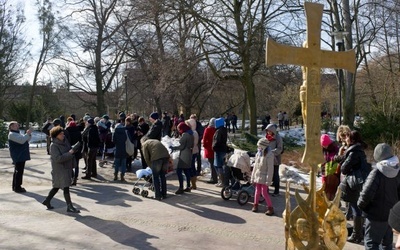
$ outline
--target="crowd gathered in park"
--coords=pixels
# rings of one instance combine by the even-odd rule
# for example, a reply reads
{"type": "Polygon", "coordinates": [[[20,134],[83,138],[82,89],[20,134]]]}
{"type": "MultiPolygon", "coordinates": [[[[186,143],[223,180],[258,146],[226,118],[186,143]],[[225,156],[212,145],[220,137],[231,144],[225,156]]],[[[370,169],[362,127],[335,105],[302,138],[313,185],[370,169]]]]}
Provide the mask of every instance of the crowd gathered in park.
{"type": "MultiPolygon", "coordinates": [[[[194,113],[187,120],[182,114],[170,117],[166,111],[161,116],[155,111],[146,118],[140,117],[135,113],[127,115],[121,111],[116,120],[111,121],[109,116],[93,117],[87,114],[78,120],[73,114],[65,120],[63,116],[55,119],[48,118],[42,130],[47,136],[47,149],[52,169],[52,187],[43,203],[48,209],[52,209],[51,200],[61,188],[67,205],[67,212],[76,213],[81,212],[72,205],[69,188],[78,184],[79,166],[83,163],[83,180],[91,180],[97,177],[98,156],[107,153],[108,145],[113,144],[113,157],[114,181],[125,182],[125,174],[132,171],[132,161],[140,156],[143,169],[150,167],[152,174],[152,182],[154,186],[154,199],[161,201],[167,198],[166,174],[170,163],[171,152],[180,151],[176,169],[179,185],[174,194],[182,195],[196,189],[198,176],[202,175],[201,157],[207,159],[210,166],[211,176],[207,183],[214,184],[218,187],[224,187],[235,184],[225,163],[230,148],[227,144],[230,127],[233,131],[237,130],[237,117],[233,112],[224,116],[211,118],[204,127],[194,113]],[[166,147],[160,140],[165,136],[176,138],[180,143],[176,146],[166,147]],[[127,154],[126,143],[128,139],[136,148],[132,154],[127,154]]],[[[365,151],[368,146],[362,139],[361,133],[345,125],[340,125],[334,139],[327,134],[321,134],[320,141],[324,162],[319,165],[327,199],[333,200],[339,187],[342,201],[346,204],[346,219],[353,221],[353,230],[347,241],[364,245],[366,249],[393,249],[393,232],[397,233],[400,229],[400,183],[399,160],[389,143],[381,143],[375,146],[373,156],[375,163],[368,163],[365,151]]],[[[285,129],[285,112],[278,112],[278,124],[269,123],[265,127],[265,136],[257,141],[257,150],[249,182],[255,186],[254,200],[252,211],[258,213],[261,194],[265,201],[266,207],[265,215],[274,215],[274,209],[270,197],[270,187],[274,189],[271,193],[275,197],[279,196],[280,181],[279,170],[283,148],[283,140],[278,131],[285,129]]],[[[23,135],[19,129],[19,123],[13,120],[9,125],[8,144],[14,167],[12,190],[17,193],[27,192],[22,185],[25,162],[30,160],[29,143],[33,131],[29,129],[23,135]]]]}

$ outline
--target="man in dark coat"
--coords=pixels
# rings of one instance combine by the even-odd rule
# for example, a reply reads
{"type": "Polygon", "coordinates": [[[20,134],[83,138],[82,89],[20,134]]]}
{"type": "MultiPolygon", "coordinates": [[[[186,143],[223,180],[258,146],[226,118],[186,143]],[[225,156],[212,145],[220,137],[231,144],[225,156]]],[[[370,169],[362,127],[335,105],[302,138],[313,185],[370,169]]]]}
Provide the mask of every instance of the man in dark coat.
{"type": "Polygon", "coordinates": [[[221,187],[227,184],[224,181],[224,172],[223,167],[225,162],[225,158],[228,148],[227,149],[227,144],[228,132],[226,127],[224,127],[224,118],[220,118],[216,119],[215,123],[216,129],[216,131],[213,137],[212,149],[214,150],[214,166],[216,170],[218,177],[218,182],[215,186],[221,187]]]}
{"type": "Polygon", "coordinates": [[[162,130],[163,126],[161,120],[160,122],[158,113],[154,112],[150,114],[149,119],[152,124],[152,125],[149,131],[146,135],[147,138],[150,139],[156,139],[160,141],[161,141],[162,134],[162,130]]]}
{"type": "Polygon", "coordinates": [[[94,122],[93,118],[91,118],[87,121],[85,130],[82,133],[82,139],[84,144],[84,148],[88,151],[87,160],[88,167],[87,165],[86,175],[81,179],[89,179],[90,181],[91,177],[97,178],[97,168],[96,159],[97,153],[99,149],[100,143],[100,139],[99,135],[98,128],[94,123],[94,122]]]}
{"type": "Polygon", "coordinates": [[[393,237],[392,228],[389,226],[388,221],[390,209],[399,201],[400,195],[400,182],[399,161],[398,157],[393,154],[392,149],[387,143],[381,143],[376,146],[374,152],[374,158],[377,163],[375,168],[371,171],[363,185],[363,188],[357,203],[358,207],[362,210],[363,214],[366,219],[365,224],[365,230],[364,241],[365,249],[392,249],[393,237]]]}
{"type": "Polygon", "coordinates": [[[168,114],[168,112],[164,112],[163,115],[162,121],[163,129],[162,134],[163,136],[167,136],[171,137],[171,133],[172,123],[171,118],[168,114]]]}
{"type": "Polygon", "coordinates": [[[143,153],[142,149],[141,140],[142,137],[147,134],[150,129],[149,125],[148,125],[143,117],[139,117],[138,122],[138,133],[137,131],[138,137],[137,146],[140,152],[142,164],[142,168],[145,169],[146,169],[148,165],[147,164],[145,158],[143,157],[143,153]]]}
{"type": "Polygon", "coordinates": [[[25,135],[20,134],[18,122],[14,121],[10,121],[9,128],[8,141],[10,154],[12,161],[13,165],[15,166],[14,170],[12,186],[12,191],[19,193],[23,193],[27,191],[21,186],[23,181],[23,175],[25,166],[25,162],[30,159],[29,143],[31,136],[32,130],[30,129],[27,130],[25,135]]]}

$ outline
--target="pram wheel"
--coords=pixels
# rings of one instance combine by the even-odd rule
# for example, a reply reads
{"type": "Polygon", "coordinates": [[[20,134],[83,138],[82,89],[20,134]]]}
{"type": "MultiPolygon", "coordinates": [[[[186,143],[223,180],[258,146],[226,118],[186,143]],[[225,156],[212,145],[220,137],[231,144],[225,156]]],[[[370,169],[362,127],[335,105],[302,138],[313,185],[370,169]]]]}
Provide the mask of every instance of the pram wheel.
{"type": "Polygon", "coordinates": [[[221,191],[221,195],[222,199],[227,200],[229,200],[232,196],[232,191],[230,187],[230,186],[226,187],[223,187],[221,191]]]}
{"type": "Polygon", "coordinates": [[[243,206],[243,205],[247,204],[248,201],[250,196],[248,192],[244,190],[242,190],[238,192],[237,203],[238,201],[239,205],[243,206]]]}
{"type": "Polygon", "coordinates": [[[132,192],[137,195],[140,193],[140,189],[138,188],[133,188],[132,192]]]}
{"type": "Polygon", "coordinates": [[[143,197],[147,197],[148,195],[148,191],[146,190],[142,190],[141,195],[143,197]]]}

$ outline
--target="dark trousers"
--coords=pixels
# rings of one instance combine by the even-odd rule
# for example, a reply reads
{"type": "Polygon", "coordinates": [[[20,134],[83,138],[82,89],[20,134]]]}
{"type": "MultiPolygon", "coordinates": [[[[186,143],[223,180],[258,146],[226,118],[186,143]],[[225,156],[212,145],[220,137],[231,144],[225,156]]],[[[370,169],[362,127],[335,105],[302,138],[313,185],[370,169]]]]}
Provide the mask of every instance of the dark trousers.
{"type": "Polygon", "coordinates": [[[198,143],[199,151],[197,154],[197,166],[196,173],[198,177],[201,174],[202,168],[201,150],[201,140],[199,140],[199,145],[198,143]]]}
{"type": "Polygon", "coordinates": [[[155,196],[157,198],[161,198],[161,196],[166,196],[167,192],[166,182],[165,171],[168,167],[168,163],[169,159],[167,158],[163,158],[165,159],[161,159],[151,162],[152,175],[154,188],[155,196]]]}
{"type": "Polygon", "coordinates": [[[393,232],[387,221],[371,221],[367,218],[365,222],[365,232],[364,241],[365,249],[377,249],[390,250],[392,249],[393,241],[393,232]]]}
{"type": "Polygon", "coordinates": [[[19,162],[15,163],[14,173],[13,176],[12,188],[13,192],[15,190],[21,189],[21,187],[23,180],[23,176],[25,164],[25,160],[24,162],[19,162]]]}
{"type": "Polygon", "coordinates": [[[280,184],[279,169],[279,165],[274,165],[273,181],[273,185],[275,190],[274,189],[274,194],[279,194],[280,184]]]}
{"type": "Polygon", "coordinates": [[[92,176],[95,177],[97,176],[97,167],[96,160],[98,149],[99,148],[89,148],[88,154],[88,158],[87,162],[88,166],[86,173],[86,175],[92,177],[92,176]]]}
{"type": "Polygon", "coordinates": [[[186,178],[187,184],[188,189],[190,187],[190,183],[191,173],[190,175],[191,169],[189,168],[190,169],[186,169],[178,168],[176,171],[178,177],[179,183],[179,188],[182,189],[183,189],[183,174],[181,173],[184,173],[186,178]]]}
{"type": "Polygon", "coordinates": [[[214,182],[218,181],[217,173],[214,166],[214,158],[209,158],[208,160],[209,162],[211,174],[211,181],[215,181],[214,182]]]}
{"type": "MultiPolygon", "coordinates": [[[[70,194],[69,189],[69,187],[65,187],[64,189],[63,187],[63,193],[67,204],[71,204],[70,194]]],[[[46,201],[51,201],[52,197],[53,198],[60,188],[57,188],[53,187],[50,191],[47,197],[46,196],[46,201]]]]}
{"type": "Polygon", "coordinates": [[[142,168],[145,169],[146,169],[148,165],[147,164],[144,158],[144,155],[142,150],[140,147],[139,151],[140,150],[141,159],[142,163],[142,168]]]}

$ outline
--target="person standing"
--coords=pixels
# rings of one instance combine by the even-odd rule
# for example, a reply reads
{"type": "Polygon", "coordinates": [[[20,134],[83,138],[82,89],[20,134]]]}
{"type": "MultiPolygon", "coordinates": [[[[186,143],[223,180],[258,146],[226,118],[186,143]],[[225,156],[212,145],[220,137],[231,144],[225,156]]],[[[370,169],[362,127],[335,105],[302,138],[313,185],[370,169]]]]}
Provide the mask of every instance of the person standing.
{"type": "Polygon", "coordinates": [[[24,135],[21,134],[19,130],[20,126],[17,121],[11,121],[9,125],[9,131],[8,138],[9,150],[13,165],[14,165],[14,170],[12,186],[12,190],[17,193],[23,193],[27,191],[22,187],[24,170],[26,161],[30,160],[29,142],[32,136],[32,130],[28,129],[24,135]]]}
{"type": "Polygon", "coordinates": [[[52,127],[53,129],[52,119],[53,118],[49,117],[48,118],[42,129],[42,132],[46,134],[46,144],[47,154],[50,155],[50,148],[51,140],[50,131],[52,127]]]}
{"type": "Polygon", "coordinates": [[[251,176],[251,183],[255,184],[254,204],[252,210],[254,212],[258,212],[258,208],[260,196],[261,195],[263,196],[266,202],[267,206],[266,215],[270,216],[274,214],[274,211],[271,200],[268,193],[268,186],[272,183],[272,179],[274,170],[274,156],[269,147],[269,142],[266,138],[262,138],[257,141],[258,150],[255,159],[254,167],[251,176]]]}
{"type": "Polygon", "coordinates": [[[283,142],[282,138],[276,130],[276,125],[274,124],[269,124],[266,128],[266,139],[270,142],[269,146],[271,150],[274,155],[274,170],[273,179],[274,193],[271,195],[275,197],[279,195],[280,184],[279,167],[281,163],[281,156],[283,148],[283,142]]]}
{"type": "Polygon", "coordinates": [[[90,180],[93,176],[93,178],[97,178],[97,166],[96,159],[100,144],[100,141],[98,129],[94,122],[94,118],[90,118],[87,122],[85,131],[82,134],[82,139],[84,144],[86,144],[86,147],[88,151],[87,156],[87,161],[88,167],[87,165],[86,175],[81,179],[86,179],[90,180]]]}
{"type": "Polygon", "coordinates": [[[400,249],[400,201],[394,205],[392,209],[390,209],[388,221],[389,225],[393,230],[394,234],[398,236],[397,237],[395,245],[395,249],[398,250],[400,249]]]}
{"type": "Polygon", "coordinates": [[[49,209],[55,208],[51,204],[51,199],[53,198],[60,188],[63,189],[64,197],[67,204],[67,212],[76,213],[81,212],[75,208],[72,203],[69,190],[71,183],[72,174],[72,170],[75,166],[74,154],[75,152],[71,147],[67,139],[66,141],[64,135],[64,130],[60,125],[51,129],[50,134],[52,138],[52,143],[50,147],[50,155],[52,170],[52,185],[53,187],[46,198],[42,203],[44,205],[49,209]]]}
{"type": "Polygon", "coordinates": [[[218,187],[223,187],[225,182],[224,181],[224,172],[223,168],[225,161],[225,157],[228,150],[227,145],[228,132],[226,127],[224,127],[224,118],[222,117],[217,119],[216,119],[215,123],[216,129],[216,131],[213,137],[212,150],[213,148],[214,154],[214,166],[216,170],[218,177],[218,183],[215,185],[218,187]]]}
{"type": "Polygon", "coordinates": [[[173,150],[180,150],[179,157],[176,173],[177,173],[179,184],[179,189],[174,194],[181,194],[185,192],[191,192],[190,183],[191,174],[190,174],[192,159],[192,149],[194,145],[194,140],[193,133],[189,126],[184,122],[180,122],[177,128],[181,136],[179,142],[180,146],[171,146],[170,149],[173,150]],[[186,179],[187,185],[186,189],[183,189],[184,184],[183,181],[183,174],[184,172],[186,179]]]}
{"type": "Polygon", "coordinates": [[[232,117],[231,115],[232,119],[231,121],[232,127],[232,131],[234,134],[237,129],[238,131],[237,122],[238,118],[236,114],[232,112],[232,117]]]}
{"type": "Polygon", "coordinates": [[[167,136],[171,137],[171,133],[172,123],[171,118],[168,114],[168,112],[164,112],[163,114],[162,123],[163,128],[162,130],[162,134],[163,136],[167,136]]]}
{"type": "Polygon", "coordinates": [[[137,121],[135,126],[133,125],[133,121],[132,117],[128,116],[125,120],[124,122],[125,124],[125,128],[130,141],[135,145],[134,152],[134,153],[135,154],[131,155],[126,154],[126,171],[128,172],[132,172],[132,160],[136,158],[137,154],[137,121]]]}
{"type": "Polygon", "coordinates": [[[160,141],[153,139],[147,139],[147,137],[143,137],[142,142],[143,156],[150,165],[152,172],[152,177],[154,186],[155,198],[157,200],[159,200],[167,198],[167,188],[166,177],[165,175],[168,168],[169,160],[170,156],[168,151],[165,147],[160,141]]]}
{"type": "Polygon", "coordinates": [[[139,151],[141,156],[142,168],[145,169],[146,169],[148,165],[147,164],[144,157],[143,158],[143,153],[142,149],[141,140],[142,137],[147,134],[150,128],[148,124],[146,123],[144,118],[143,117],[139,117],[138,122],[138,132],[137,130],[138,138],[137,143],[139,151]]]}
{"type": "Polygon", "coordinates": [[[76,163],[75,165],[74,172],[74,177],[72,185],[75,186],[77,183],[77,181],[79,173],[79,161],[82,157],[82,152],[81,154],[82,146],[82,137],[80,129],[76,124],[75,121],[71,121],[67,123],[65,131],[68,132],[69,136],[67,138],[71,146],[72,145],[76,145],[76,143],[80,143],[80,145],[78,149],[74,155],[75,155],[74,159],[76,163]]]}
{"type": "Polygon", "coordinates": [[[128,134],[123,122],[123,121],[117,124],[116,123],[115,129],[112,135],[112,141],[113,141],[115,145],[114,162],[114,181],[118,181],[118,173],[120,170],[121,176],[121,182],[125,182],[124,175],[125,177],[126,167],[126,158],[127,160],[126,146],[125,142],[126,142],[128,134]]]}
{"type": "Polygon", "coordinates": [[[197,181],[197,172],[195,164],[196,164],[196,160],[199,156],[199,136],[196,130],[196,120],[192,118],[188,120],[187,119],[186,123],[190,128],[193,134],[194,142],[194,144],[192,150],[192,156],[191,169],[190,174],[191,172],[191,179],[190,177],[191,183],[191,189],[197,189],[196,183],[197,181]]]}
{"type": "Polygon", "coordinates": [[[365,228],[364,243],[365,249],[383,249],[392,250],[393,240],[393,232],[388,223],[390,209],[399,201],[400,191],[400,182],[399,161],[398,157],[393,154],[392,149],[387,143],[379,143],[374,150],[374,159],[377,163],[375,168],[371,171],[366,180],[357,202],[357,206],[361,209],[365,218],[365,228]]]}
{"type": "Polygon", "coordinates": [[[204,127],[198,119],[197,115],[196,114],[192,114],[189,118],[195,120],[196,126],[196,132],[197,132],[199,137],[198,144],[198,152],[196,160],[197,165],[196,168],[196,175],[199,176],[201,175],[202,168],[201,149],[201,142],[203,137],[204,131],[204,127]]]}
{"type": "Polygon", "coordinates": [[[211,173],[211,177],[209,181],[206,182],[210,184],[215,184],[218,182],[218,178],[217,173],[214,166],[214,152],[212,148],[213,138],[214,135],[216,130],[215,125],[215,118],[211,118],[208,125],[205,129],[203,137],[204,157],[208,160],[210,168],[211,173]]]}
{"type": "MultiPolygon", "coordinates": [[[[344,179],[347,182],[341,182],[340,187],[342,194],[342,200],[349,202],[349,207],[352,211],[353,219],[353,231],[351,236],[346,240],[353,243],[360,243],[363,239],[363,220],[362,213],[360,209],[357,205],[358,197],[359,199],[360,192],[359,188],[350,188],[347,181],[348,180],[347,175],[352,175],[356,171],[362,171],[362,173],[366,173],[370,170],[364,150],[368,147],[362,140],[361,135],[358,131],[351,131],[346,137],[345,141],[349,148],[345,151],[344,158],[340,163],[341,169],[341,173],[346,176],[344,179]]],[[[362,174],[363,180],[364,182],[367,174],[362,174]]]]}
{"type": "Polygon", "coordinates": [[[232,117],[230,113],[227,113],[226,116],[225,121],[224,119],[226,130],[227,128],[227,132],[230,133],[231,131],[231,121],[232,117]]]}
{"type": "Polygon", "coordinates": [[[280,130],[283,130],[284,119],[282,111],[279,111],[278,115],[277,115],[279,127],[280,130]]]}
{"type": "Polygon", "coordinates": [[[146,135],[149,139],[156,139],[160,141],[161,141],[162,133],[163,126],[161,121],[159,120],[159,116],[157,112],[154,112],[150,114],[149,119],[152,124],[152,125],[150,128],[150,129],[146,135]]]}
{"type": "Polygon", "coordinates": [[[331,202],[334,198],[340,181],[340,173],[338,165],[334,160],[334,158],[338,153],[339,149],[335,141],[334,143],[327,134],[323,134],[320,138],[320,142],[325,162],[321,166],[322,183],[325,183],[325,192],[327,197],[331,202]]]}

